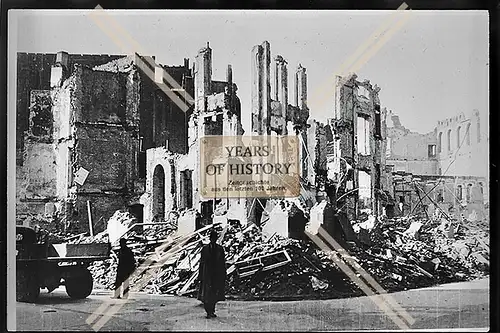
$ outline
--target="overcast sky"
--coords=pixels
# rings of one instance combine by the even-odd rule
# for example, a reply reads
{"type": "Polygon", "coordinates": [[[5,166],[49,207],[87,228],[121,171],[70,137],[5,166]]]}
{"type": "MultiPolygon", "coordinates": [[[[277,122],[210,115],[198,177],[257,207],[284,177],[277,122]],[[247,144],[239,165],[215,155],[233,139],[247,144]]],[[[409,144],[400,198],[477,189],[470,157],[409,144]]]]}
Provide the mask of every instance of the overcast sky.
{"type": "MultiPolygon", "coordinates": [[[[183,58],[189,58],[192,65],[198,50],[209,42],[213,53],[213,80],[224,80],[227,64],[233,65],[233,80],[238,85],[244,124],[248,125],[251,103],[251,48],[265,40],[270,41],[272,58],[279,54],[287,60],[289,73],[289,101],[292,102],[292,75],[300,62],[307,69],[309,102],[312,117],[321,120],[331,117],[333,108],[333,94],[322,88],[330,86],[334,75],[345,61],[382,25],[390,20],[392,12],[382,11],[140,11],[107,11],[149,54],[156,55],[157,62],[167,65],[183,65],[183,58]],[[323,95],[325,102],[318,101],[323,95]]],[[[478,108],[485,122],[489,112],[488,77],[488,15],[486,11],[411,11],[409,20],[360,68],[356,71],[360,80],[367,79],[381,87],[380,94],[381,104],[399,115],[403,125],[411,130],[425,133],[433,130],[438,120],[478,108]]],[[[62,50],[72,53],[93,54],[124,54],[123,50],[83,12],[56,11],[18,12],[9,11],[9,15],[18,15],[18,52],[53,53],[62,50]]]]}

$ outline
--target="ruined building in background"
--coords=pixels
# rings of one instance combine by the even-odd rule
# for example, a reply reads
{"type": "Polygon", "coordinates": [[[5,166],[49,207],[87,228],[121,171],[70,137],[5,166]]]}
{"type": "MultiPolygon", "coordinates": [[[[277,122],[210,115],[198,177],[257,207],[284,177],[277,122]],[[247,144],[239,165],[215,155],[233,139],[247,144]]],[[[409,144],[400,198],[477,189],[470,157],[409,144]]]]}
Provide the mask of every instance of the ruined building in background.
{"type": "Polygon", "coordinates": [[[485,125],[481,123],[478,110],[474,110],[468,117],[462,113],[454,117],[439,121],[433,131],[423,134],[412,132],[403,126],[395,113],[389,111],[388,120],[388,139],[386,156],[390,164],[394,165],[396,171],[403,171],[423,175],[441,175],[487,177],[488,173],[488,138],[485,125]]]}
{"type": "Polygon", "coordinates": [[[398,116],[389,110],[387,118],[387,130],[388,134],[387,143],[386,156],[388,163],[394,166],[394,171],[403,171],[423,175],[435,175],[439,174],[439,162],[436,148],[437,141],[436,130],[425,134],[413,132],[406,128],[401,124],[398,116]]]}
{"type": "Polygon", "coordinates": [[[90,220],[96,231],[103,230],[109,217],[118,209],[128,208],[141,220],[166,219],[170,209],[196,207],[197,199],[193,177],[197,152],[195,142],[199,131],[210,131],[224,117],[230,118],[224,130],[242,134],[239,118],[240,110],[235,84],[211,80],[211,51],[208,47],[201,51],[194,69],[190,69],[188,59],[180,66],[156,66],[153,58],[136,55],[130,56],[73,55],[61,51],[55,55],[18,53],[17,154],[16,214],[20,217],[38,214],[53,217],[63,225],[73,230],[88,230],[90,220]],[[185,96],[195,96],[197,104],[185,112],[155,83],[148,71],[162,78],[164,71],[178,82],[185,96]]]}
{"type": "Polygon", "coordinates": [[[481,124],[478,110],[469,115],[460,114],[455,117],[439,121],[434,130],[426,134],[422,134],[410,131],[401,124],[398,116],[390,111],[388,123],[387,163],[394,167],[394,188],[395,198],[398,204],[395,214],[405,215],[418,213],[424,216],[430,216],[437,213],[457,218],[463,215],[471,220],[487,218],[488,188],[488,139],[486,131],[487,126],[481,124]],[[402,212],[398,207],[402,206],[402,212]]]}

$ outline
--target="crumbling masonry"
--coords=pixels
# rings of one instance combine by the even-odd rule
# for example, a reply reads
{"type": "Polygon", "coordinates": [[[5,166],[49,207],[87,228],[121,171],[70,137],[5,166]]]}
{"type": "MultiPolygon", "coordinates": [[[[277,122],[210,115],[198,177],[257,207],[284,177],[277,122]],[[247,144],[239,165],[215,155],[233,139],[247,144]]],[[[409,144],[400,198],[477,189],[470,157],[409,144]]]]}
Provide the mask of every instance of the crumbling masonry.
{"type": "MultiPolygon", "coordinates": [[[[241,106],[231,68],[228,64],[225,81],[217,81],[212,78],[212,50],[208,44],[199,50],[192,68],[187,58],[181,66],[156,65],[153,58],[137,54],[126,56],[51,54],[18,54],[17,203],[17,214],[20,220],[31,214],[43,214],[59,223],[59,227],[75,231],[104,230],[109,217],[118,209],[128,209],[142,222],[177,220],[180,232],[189,232],[213,221],[236,220],[258,224],[267,220],[264,229],[284,235],[300,238],[306,228],[323,223],[332,235],[343,234],[344,239],[353,234],[349,221],[361,219],[363,215],[390,214],[395,208],[401,178],[395,177],[398,143],[392,134],[401,132],[400,139],[407,133],[396,126],[386,126],[386,109],[382,108],[378,95],[380,88],[366,80],[358,81],[356,75],[337,79],[332,117],[324,124],[309,118],[306,69],[299,63],[292,77],[294,85],[289,105],[288,62],[279,54],[272,60],[269,42],[265,41],[251,50],[251,120],[250,135],[296,135],[300,138],[301,192],[299,198],[247,199],[203,199],[199,192],[199,139],[206,135],[242,135],[241,106]],[[179,83],[178,96],[191,107],[185,112],[145,73],[151,69],[161,79],[163,70],[179,83]]],[[[439,140],[429,137],[433,145],[439,140]]]]}

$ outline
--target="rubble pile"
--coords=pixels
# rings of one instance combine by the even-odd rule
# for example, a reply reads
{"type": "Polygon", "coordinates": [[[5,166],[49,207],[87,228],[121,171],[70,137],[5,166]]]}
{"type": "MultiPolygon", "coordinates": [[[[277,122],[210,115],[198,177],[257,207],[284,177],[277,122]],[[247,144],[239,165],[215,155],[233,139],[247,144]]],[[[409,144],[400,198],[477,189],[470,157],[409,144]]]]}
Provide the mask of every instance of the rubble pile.
{"type": "MultiPolygon", "coordinates": [[[[126,236],[129,246],[135,254],[138,268],[131,279],[131,290],[151,293],[196,296],[199,284],[198,270],[202,246],[207,243],[211,228],[215,228],[220,236],[218,243],[225,248],[227,268],[226,295],[244,299],[256,299],[297,297],[306,298],[336,298],[363,295],[361,291],[336,264],[339,258],[359,275],[362,267],[388,292],[431,286],[437,284],[475,279],[489,274],[489,233],[483,222],[466,221],[449,223],[446,219],[434,219],[424,220],[413,217],[380,220],[369,216],[365,222],[352,223],[358,239],[356,243],[349,243],[346,254],[333,251],[327,253],[320,250],[309,240],[299,240],[283,237],[277,234],[268,235],[253,224],[246,226],[233,219],[223,223],[217,222],[185,235],[179,234],[167,223],[128,232],[126,236]]],[[[116,252],[112,251],[111,259],[93,263],[89,268],[93,275],[96,287],[112,289],[117,267],[116,252]]],[[[77,235],[70,241],[79,243],[96,242],[105,242],[109,240],[108,230],[94,236],[77,235]]]]}
{"type": "Polygon", "coordinates": [[[241,226],[238,221],[230,221],[224,229],[220,225],[206,226],[202,232],[197,232],[187,240],[181,238],[173,242],[169,250],[171,255],[165,257],[165,262],[145,284],[141,284],[142,274],[132,281],[132,286],[141,286],[136,289],[154,293],[161,293],[196,296],[199,282],[197,278],[202,246],[208,242],[208,234],[212,227],[217,228],[221,236],[219,242],[224,248],[226,252],[227,272],[228,277],[226,289],[227,295],[236,295],[244,298],[261,297],[294,296],[298,295],[324,297],[336,297],[356,294],[356,288],[325,254],[314,248],[312,244],[275,235],[268,237],[263,236],[259,229],[253,224],[246,227],[241,226]],[[179,243],[183,245],[172,251],[179,243]]]}
{"type": "MultiPolygon", "coordinates": [[[[138,265],[146,260],[151,254],[157,246],[167,241],[170,234],[172,234],[172,228],[167,225],[159,225],[147,228],[142,231],[130,231],[126,236],[129,246],[134,253],[138,265]]],[[[111,252],[110,259],[94,262],[88,267],[93,276],[95,285],[101,288],[112,289],[116,274],[117,265],[118,261],[117,254],[118,247],[116,245],[111,252]]],[[[81,238],[75,242],[79,243],[102,242],[109,242],[109,236],[107,230],[92,237],[89,236],[81,238]]]]}
{"type": "Polygon", "coordinates": [[[488,275],[489,269],[489,240],[488,231],[483,228],[484,226],[466,221],[450,223],[444,219],[418,220],[414,217],[409,217],[375,222],[369,220],[354,225],[354,229],[357,233],[360,240],[359,246],[351,248],[350,252],[357,258],[363,268],[369,273],[388,291],[395,291],[429,286],[444,283],[470,280],[488,275]]]}

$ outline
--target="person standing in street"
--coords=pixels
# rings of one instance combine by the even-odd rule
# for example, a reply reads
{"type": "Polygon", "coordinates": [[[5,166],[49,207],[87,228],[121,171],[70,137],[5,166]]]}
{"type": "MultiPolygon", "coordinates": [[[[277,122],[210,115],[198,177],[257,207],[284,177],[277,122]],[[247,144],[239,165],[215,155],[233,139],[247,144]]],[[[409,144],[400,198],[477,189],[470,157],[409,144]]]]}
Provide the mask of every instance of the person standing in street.
{"type": "Polygon", "coordinates": [[[202,250],[199,268],[199,275],[200,285],[198,293],[198,300],[202,301],[204,305],[206,313],[207,313],[206,318],[216,318],[215,309],[216,302],[225,300],[225,291],[226,269],[224,248],[216,243],[218,236],[216,231],[212,230],[210,234],[210,243],[204,246],[202,250]]]}
{"type": "Polygon", "coordinates": [[[129,278],[135,269],[135,260],[134,255],[130,248],[127,246],[126,239],[122,238],[120,240],[120,249],[118,255],[118,264],[116,278],[114,288],[115,286],[113,298],[120,298],[120,288],[123,292],[123,298],[128,298],[129,292],[129,278]]]}

